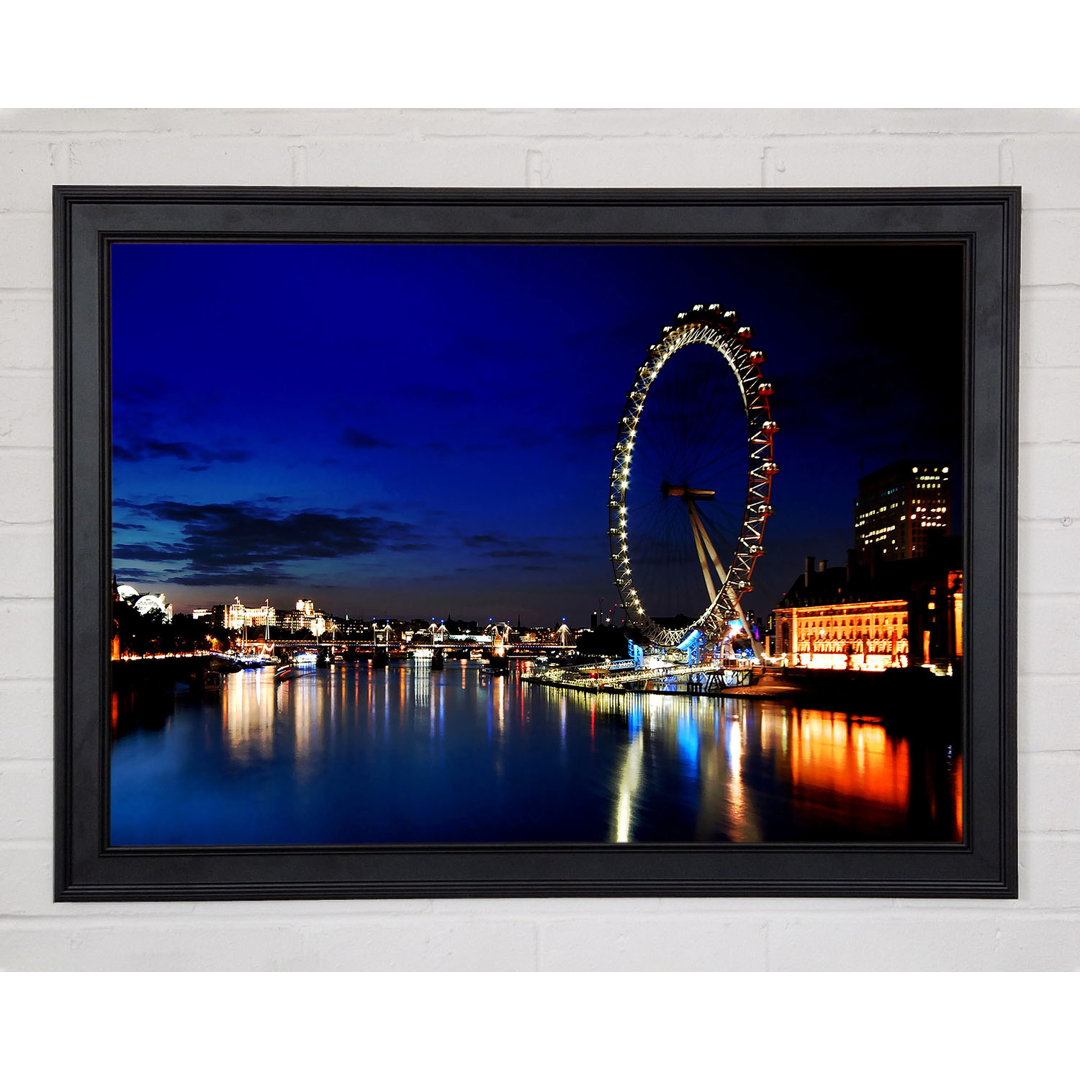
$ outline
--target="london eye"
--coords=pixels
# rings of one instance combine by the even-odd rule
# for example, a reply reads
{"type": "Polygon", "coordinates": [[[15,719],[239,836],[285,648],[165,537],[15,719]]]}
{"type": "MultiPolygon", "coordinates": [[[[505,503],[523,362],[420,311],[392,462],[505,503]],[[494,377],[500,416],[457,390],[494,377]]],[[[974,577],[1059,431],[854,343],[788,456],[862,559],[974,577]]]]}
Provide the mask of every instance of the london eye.
{"type": "Polygon", "coordinates": [[[777,426],[769,406],[773,386],[762,377],[763,351],[750,348],[751,328],[740,324],[737,313],[717,304],[695,304],[664,328],[635,375],[619,425],[609,489],[609,535],[616,586],[630,626],[638,628],[654,646],[683,646],[698,629],[704,642],[716,645],[748,626],[742,607],[756,561],[764,552],[764,528],[773,511],[770,501],[772,478],[778,470],[772,451],[777,426]]]}

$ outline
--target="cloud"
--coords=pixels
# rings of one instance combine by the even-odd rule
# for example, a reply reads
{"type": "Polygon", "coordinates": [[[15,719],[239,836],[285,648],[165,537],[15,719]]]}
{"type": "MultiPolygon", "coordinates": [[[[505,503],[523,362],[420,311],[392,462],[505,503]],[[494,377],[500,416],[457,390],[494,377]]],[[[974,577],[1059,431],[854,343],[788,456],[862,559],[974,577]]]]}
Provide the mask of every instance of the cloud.
{"type": "MultiPolygon", "coordinates": [[[[483,556],[490,559],[509,560],[523,560],[549,559],[553,558],[551,550],[534,545],[523,544],[518,540],[495,534],[474,534],[462,537],[462,543],[467,547],[475,549],[483,556]]],[[[524,567],[520,569],[531,569],[535,567],[524,567]]]]}
{"type": "Polygon", "coordinates": [[[462,538],[464,545],[471,547],[477,547],[503,544],[507,542],[503,539],[491,534],[475,534],[470,536],[466,536],[462,538]]]}
{"type": "Polygon", "coordinates": [[[174,575],[171,580],[181,585],[194,586],[226,586],[230,587],[244,585],[272,587],[281,583],[296,580],[296,576],[283,571],[275,566],[253,567],[243,570],[231,570],[227,572],[212,572],[174,575]]]}
{"type": "Polygon", "coordinates": [[[378,517],[349,515],[331,511],[308,509],[290,512],[256,503],[190,504],[166,499],[140,504],[118,499],[116,505],[160,523],[179,527],[180,539],[166,544],[119,544],[114,547],[114,557],[153,563],[182,563],[173,579],[183,584],[271,583],[291,578],[282,565],[301,560],[334,559],[383,551],[411,551],[430,546],[412,525],[378,517]]]}
{"type": "Polygon", "coordinates": [[[361,431],[355,427],[349,426],[344,429],[341,439],[343,445],[356,449],[372,449],[388,447],[390,444],[368,433],[361,431]]]}
{"type": "Polygon", "coordinates": [[[113,558],[133,559],[143,562],[173,562],[187,557],[187,548],[183,545],[155,544],[113,544],[113,558]]]}
{"type": "Polygon", "coordinates": [[[187,442],[168,442],[144,436],[134,436],[124,440],[117,440],[113,446],[114,461],[137,462],[149,459],[171,458],[188,463],[188,471],[203,471],[212,463],[233,463],[245,461],[251,456],[248,452],[234,449],[214,449],[187,442]]]}
{"type": "Polygon", "coordinates": [[[113,571],[119,582],[156,582],[160,581],[160,574],[154,571],[141,568],[131,567],[124,567],[114,566],[113,571]]]}

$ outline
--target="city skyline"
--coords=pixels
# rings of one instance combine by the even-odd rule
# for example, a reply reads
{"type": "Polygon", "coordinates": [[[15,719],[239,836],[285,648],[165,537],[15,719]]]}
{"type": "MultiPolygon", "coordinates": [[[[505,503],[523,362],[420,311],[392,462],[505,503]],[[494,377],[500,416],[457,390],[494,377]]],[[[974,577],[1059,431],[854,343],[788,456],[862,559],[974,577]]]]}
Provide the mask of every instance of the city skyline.
{"type": "Polygon", "coordinates": [[[113,257],[113,458],[114,570],[119,578],[163,592],[182,610],[242,597],[288,607],[299,596],[319,595],[323,610],[354,617],[512,619],[535,625],[588,624],[592,610],[607,612],[617,601],[608,557],[606,507],[611,450],[626,393],[659,328],[693,303],[718,301],[738,309],[766,353],[777,421],[775,508],[747,607],[767,615],[808,555],[836,560],[852,545],[851,510],[859,477],[894,460],[920,455],[961,467],[962,279],[960,249],[942,245],[836,246],[258,245],[115,245],[113,257]]]}

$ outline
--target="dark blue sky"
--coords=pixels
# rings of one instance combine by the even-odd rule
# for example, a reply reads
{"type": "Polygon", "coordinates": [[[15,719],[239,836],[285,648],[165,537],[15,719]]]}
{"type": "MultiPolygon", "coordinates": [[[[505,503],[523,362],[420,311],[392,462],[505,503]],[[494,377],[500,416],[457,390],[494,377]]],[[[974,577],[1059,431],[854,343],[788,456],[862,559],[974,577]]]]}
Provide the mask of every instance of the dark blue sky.
{"type": "Polygon", "coordinates": [[[749,606],[765,614],[800,571],[804,554],[840,562],[852,541],[852,506],[858,476],[899,457],[928,456],[960,468],[962,263],[960,248],[943,246],[677,246],[122,244],[113,247],[113,448],[114,568],[120,580],[165,593],[181,609],[233,599],[291,607],[298,596],[312,597],[322,609],[355,617],[457,617],[583,623],[596,606],[616,603],[607,547],[607,487],[617,423],[636,370],[663,325],[695,302],[718,302],[739,311],[766,353],[778,433],[772,518],[749,606]]]}

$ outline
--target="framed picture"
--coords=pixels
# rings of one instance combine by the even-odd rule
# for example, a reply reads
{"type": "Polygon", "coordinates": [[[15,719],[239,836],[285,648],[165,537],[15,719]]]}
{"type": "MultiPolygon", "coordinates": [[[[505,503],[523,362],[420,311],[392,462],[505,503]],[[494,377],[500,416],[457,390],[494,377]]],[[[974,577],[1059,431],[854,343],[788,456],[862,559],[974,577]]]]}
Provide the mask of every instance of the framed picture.
{"type": "Polygon", "coordinates": [[[409,190],[61,187],[55,190],[56,400],[56,898],[61,900],[622,895],[1016,896],[1015,637],[1019,190],[1012,188],[873,190],[409,190]]]}

